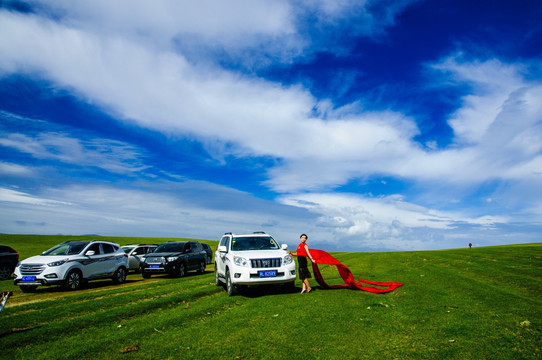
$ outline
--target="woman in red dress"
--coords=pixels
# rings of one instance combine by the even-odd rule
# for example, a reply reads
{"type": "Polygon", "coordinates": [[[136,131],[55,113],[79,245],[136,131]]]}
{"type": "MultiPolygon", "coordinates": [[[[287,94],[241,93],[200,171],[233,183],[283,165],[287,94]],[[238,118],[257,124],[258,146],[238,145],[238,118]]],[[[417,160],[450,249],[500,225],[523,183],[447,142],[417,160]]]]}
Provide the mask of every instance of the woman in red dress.
{"type": "Polygon", "coordinates": [[[296,255],[298,259],[298,267],[299,277],[302,282],[302,289],[301,293],[307,292],[311,292],[312,289],[309,284],[308,278],[311,278],[311,274],[307,266],[307,256],[313,263],[314,261],[309,250],[308,246],[306,242],[308,238],[306,234],[302,234],[300,237],[300,243],[296,251],[296,255]]]}

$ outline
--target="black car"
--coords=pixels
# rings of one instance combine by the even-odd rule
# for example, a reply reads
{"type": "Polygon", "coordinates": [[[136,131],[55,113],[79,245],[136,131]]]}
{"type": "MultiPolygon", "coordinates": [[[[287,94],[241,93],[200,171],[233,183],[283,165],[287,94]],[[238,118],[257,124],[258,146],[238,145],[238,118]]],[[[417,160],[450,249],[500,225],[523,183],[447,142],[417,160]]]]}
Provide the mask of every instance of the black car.
{"type": "Polygon", "coordinates": [[[211,248],[208,244],[204,243],[201,243],[201,244],[206,252],[207,256],[207,264],[211,264],[212,262],[212,257],[213,253],[211,248]]]}
{"type": "Polygon", "coordinates": [[[194,241],[183,241],[181,242],[167,242],[158,246],[153,253],[148,254],[142,257],[140,267],[143,278],[150,278],[152,274],[166,273],[181,277],[185,276],[187,271],[196,270],[200,273],[204,273],[207,260],[207,254],[201,243],[194,241]]]}
{"type": "Polygon", "coordinates": [[[0,245],[0,280],[5,280],[10,279],[13,272],[19,260],[19,254],[12,248],[8,246],[4,245],[0,245]]]}

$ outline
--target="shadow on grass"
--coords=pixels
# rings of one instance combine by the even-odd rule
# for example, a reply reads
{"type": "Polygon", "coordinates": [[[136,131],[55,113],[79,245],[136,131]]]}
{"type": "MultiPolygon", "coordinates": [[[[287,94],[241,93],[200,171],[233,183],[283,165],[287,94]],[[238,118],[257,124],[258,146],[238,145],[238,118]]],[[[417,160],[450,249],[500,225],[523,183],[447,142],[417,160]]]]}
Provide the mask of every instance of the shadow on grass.
{"type": "MultiPolygon", "coordinates": [[[[258,298],[266,296],[271,296],[293,294],[300,294],[301,290],[301,287],[294,287],[278,285],[264,285],[260,286],[255,286],[245,287],[239,290],[238,296],[244,296],[248,298],[258,298]]],[[[319,286],[313,286],[311,292],[320,290],[319,286]]]]}

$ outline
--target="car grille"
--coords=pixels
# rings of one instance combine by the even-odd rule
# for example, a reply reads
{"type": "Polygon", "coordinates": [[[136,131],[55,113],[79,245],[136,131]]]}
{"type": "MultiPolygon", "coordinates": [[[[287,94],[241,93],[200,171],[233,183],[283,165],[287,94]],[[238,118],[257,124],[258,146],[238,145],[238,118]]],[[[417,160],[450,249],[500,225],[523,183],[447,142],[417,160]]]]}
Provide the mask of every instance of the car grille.
{"type": "Polygon", "coordinates": [[[44,270],[45,268],[43,264],[23,264],[25,265],[20,265],[20,271],[22,275],[37,275],[41,274],[44,270]]]}
{"type": "Polygon", "coordinates": [[[151,264],[160,264],[165,262],[165,261],[164,257],[149,257],[146,259],[146,263],[151,264]]]}
{"type": "Polygon", "coordinates": [[[281,265],[281,258],[271,258],[267,259],[251,259],[251,267],[254,268],[267,268],[280,267],[281,265]]]}

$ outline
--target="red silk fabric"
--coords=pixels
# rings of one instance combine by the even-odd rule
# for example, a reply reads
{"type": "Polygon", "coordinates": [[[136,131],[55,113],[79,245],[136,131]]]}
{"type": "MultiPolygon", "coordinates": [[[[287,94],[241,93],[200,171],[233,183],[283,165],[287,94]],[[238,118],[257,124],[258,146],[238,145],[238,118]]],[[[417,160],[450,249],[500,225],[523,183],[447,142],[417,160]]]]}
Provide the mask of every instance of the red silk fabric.
{"type": "Polygon", "coordinates": [[[328,253],[322,250],[310,249],[310,253],[315,262],[312,263],[313,271],[317,282],[324,288],[348,288],[361,290],[376,293],[385,293],[390,292],[403,285],[402,283],[396,282],[376,282],[360,279],[357,282],[354,278],[353,275],[349,269],[328,253]],[[320,272],[317,264],[322,264],[335,265],[345,283],[345,284],[329,286],[324,280],[320,272]],[[365,284],[375,285],[383,288],[379,288],[363,285],[365,284]]]}

